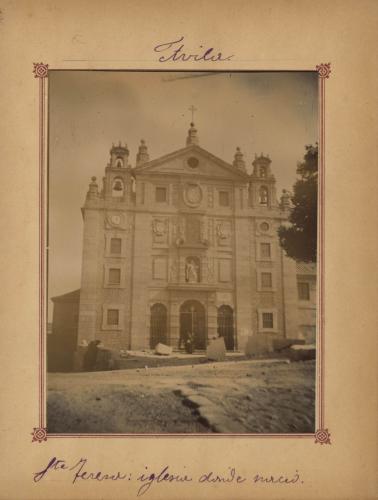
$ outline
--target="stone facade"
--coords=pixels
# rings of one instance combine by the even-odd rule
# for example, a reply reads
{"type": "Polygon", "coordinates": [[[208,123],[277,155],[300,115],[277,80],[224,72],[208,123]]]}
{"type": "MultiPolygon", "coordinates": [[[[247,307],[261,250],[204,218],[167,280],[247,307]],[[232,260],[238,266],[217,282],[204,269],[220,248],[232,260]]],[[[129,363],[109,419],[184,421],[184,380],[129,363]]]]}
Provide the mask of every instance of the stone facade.
{"type": "Polygon", "coordinates": [[[285,256],[278,243],[277,228],[287,219],[289,207],[286,194],[278,202],[270,157],[262,155],[254,158],[252,175],[247,174],[242,154],[237,147],[233,163],[229,164],[200,147],[195,126],[191,123],[185,147],[155,160],[150,160],[145,142],[141,141],[134,168],[129,163],[129,151],[126,145],[113,145],[101,188],[93,176],[82,211],[84,222],[83,256],[78,333],[78,341],[100,339],[106,347],[128,349],[149,349],[159,342],[171,345],[175,349],[182,347],[189,336],[197,349],[205,349],[209,339],[222,335],[229,350],[243,350],[250,334],[268,333],[275,337],[297,338],[307,321],[299,311],[297,264],[285,256]]]}

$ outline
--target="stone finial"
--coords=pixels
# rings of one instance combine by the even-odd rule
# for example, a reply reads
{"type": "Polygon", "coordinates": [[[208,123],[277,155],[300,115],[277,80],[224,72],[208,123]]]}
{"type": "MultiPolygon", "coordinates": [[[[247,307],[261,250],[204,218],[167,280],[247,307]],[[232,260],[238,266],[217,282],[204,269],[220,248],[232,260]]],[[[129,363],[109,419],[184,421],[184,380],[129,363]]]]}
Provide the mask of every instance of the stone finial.
{"type": "Polygon", "coordinates": [[[136,165],[138,166],[145,163],[149,161],[149,156],[147,147],[144,139],[141,139],[141,141],[137,155],[136,160],[136,165]]]}
{"type": "Polygon", "coordinates": [[[196,145],[200,144],[199,143],[199,140],[197,134],[197,130],[195,127],[194,122],[191,122],[190,124],[190,128],[188,131],[188,135],[186,140],[186,144],[187,146],[195,144],[196,145]]]}
{"type": "Polygon", "coordinates": [[[243,158],[243,154],[240,149],[240,147],[236,147],[236,152],[234,156],[233,166],[245,172],[246,171],[246,167],[245,162],[243,158]]]}
{"type": "Polygon", "coordinates": [[[287,190],[283,189],[280,201],[280,204],[282,209],[286,209],[290,208],[291,204],[291,196],[289,192],[287,190]]]}
{"type": "Polygon", "coordinates": [[[97,180],[95,176],[92,176],[91,179],[91,183],[90,181],[89,188],[87,194],[87,199],[94,199],[94,198],[98,197],[98,185],[96,181],[97,180]]]}

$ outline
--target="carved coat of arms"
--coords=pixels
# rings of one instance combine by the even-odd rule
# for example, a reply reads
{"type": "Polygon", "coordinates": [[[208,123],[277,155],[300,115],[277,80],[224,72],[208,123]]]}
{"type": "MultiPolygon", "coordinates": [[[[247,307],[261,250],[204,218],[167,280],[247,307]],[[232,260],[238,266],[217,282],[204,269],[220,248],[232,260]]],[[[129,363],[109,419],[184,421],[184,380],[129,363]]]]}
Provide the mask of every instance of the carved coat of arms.
{"type": "Polygon", "coordinates": [[[228,224],[224,222],[219,222],[216,227],[216,231],[218,238],[222,240],[227,239],[230,237],[230,233],[231,233],[229,224],[228,224]]]}
{"type": "Polygon", "coordinates": [[[166,232],[166,224],[164,220],[158,219],[154,219],[152,225],[153,232],[155,235],[156,236],[163,236],[166,232]]]}
{"type": "Polygon", "coordinates": [[[197,206],[201,203],[202,199],[202,192],[201,187],[197,184],[189,184],[185,186],[184,195],[184,200],[187,205],[192,207],[196,207],[197,206]]]}

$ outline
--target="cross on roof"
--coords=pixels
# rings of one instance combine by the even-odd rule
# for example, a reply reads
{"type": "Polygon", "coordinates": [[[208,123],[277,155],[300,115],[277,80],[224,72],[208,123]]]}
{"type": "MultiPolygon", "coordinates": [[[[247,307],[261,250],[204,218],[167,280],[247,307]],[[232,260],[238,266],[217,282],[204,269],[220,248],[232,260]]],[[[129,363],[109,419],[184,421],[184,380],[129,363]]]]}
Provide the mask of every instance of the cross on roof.
{"type": "Polygon", "coordinates": [[[188,109],[190,110],[188,111],[191,111],[192,116],[192,120],[190,121],[194,122],[194,112],[197,111],[197,107],[196,109],[192,104],[188,109]]]}

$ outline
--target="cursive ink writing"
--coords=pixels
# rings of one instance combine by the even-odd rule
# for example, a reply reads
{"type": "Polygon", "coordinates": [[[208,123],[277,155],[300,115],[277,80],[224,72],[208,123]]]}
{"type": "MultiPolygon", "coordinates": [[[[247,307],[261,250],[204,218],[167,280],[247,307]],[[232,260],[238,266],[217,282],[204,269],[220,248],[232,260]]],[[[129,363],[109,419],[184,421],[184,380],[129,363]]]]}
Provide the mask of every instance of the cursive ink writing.
{"type": "Polygon", "coordinates": [[[228,472],[225,476],[221,476],[211,471],[200,476],[199,481],[201,483],[230,483],[235,482],[239,484],[245,482],[247,478],[241,477],[243,476],[236,475],[235,468],[230,467],[228,472]]]}
{"type": "Polygon", "coordinates": [[[64,460],[59,460],[55,457],[53,457],[44,469],[34,474],[34,481],[37,482],[44,478],[48,471],[51,470],[69,469],[69,466],[67,466],[64,460]]]}
{"type": "Polygon", "coordinates": [[[214,47],[204,49],[203,45],[198,46],[201,50],[197,53],[186,53],[184,50],[184,40],[184,36],[181,36],[179,39],[154,46],[154,51],[158,53],[166,53],[158,58],[159,62],[166,62],[171,61],[175,62],[180,61],[192,61],[196,62],[203,61],[219,62],[228,61],[232,59],[235,55],[223,56],[222,52],[214,52],[214,47]]]}
{"type": "Polygon", "coordinates": [[[119,472],[108,474],[101,471],[89,472],[84,469],[87,463],[87,459],[81,458],[74,466],[68,466],[64,460],[59,460],[55,457],[53,457],[44,469],[34,474],[34,481],[38,482],[45,477],[48,471],[64,470],[74,472],[72,480],[73,485],[77,480],[94,480],[98,481],[109,480],[123,480],[127,479],[131,480],[131,475],[123,474],[119,472]]]}
{"type": "Polygon", "coordinates": [[[80,459],[80,461],[70,469],[71,471],[77,469],[73,478],[73,485],[78,479],[85,480],[95,480],[100,481],[107,480],[111,480],[115,481],[120,479],[122,480],[126,479],[127,475],[122,473],[118,472],[111,474],[104,473],[100,471],[93,472],[89,472],[85,470],[83,470],[87,463],[87,459],[80,459]]]}
{"type": "Polygon", "coordinates": [[[142,474],[136,479],[144,484],[140,487],[137,493],[137,496],[141,496],[146,493],[154,482],[158,484],[164,482],[170,482],[168,483],[177,482],[191,482],[192,480],[191,476],[177,474],[173,474],[169,472],[169,467],[167,466],[162,469],[160,473],[156,474],[152,472],[153,473],[142,474]]]}
{"type": "Polygon", "coordinates": [[[249,484],[265,486],[265,487],[274,486],[278,487],[303,484],[298,471],[291,475],[274,475],[268,474],[252,473],[247,476],[238,473],[235,467],[227,467],[226,472],[216,471],[210,468],[194,477],[185,471],[186,467],[183,467],[184,471],[172,471],[169,465],[165,465],[152,472],[146,465],[143,472],[131,473],[123,471],[118,471],[104,472],[101,470],[91,470],[89,466],[87,458],[81,458],[74,463],[67,463],[65,459],[60,459],[54,456],[50,459],[45,467],[33,474],[33,480],[37,483],[46,478],[48,474],[59,473],[66,473],[70,481],[74,484],[83,481],[97,482],[108,481],[127,481],[130,485],[134,484],[138,488],[136,493],[138,497],[142,496],[149,492],[150,488],[155,485],[164,484],[170,484],[178,486],[193,482],[206,487],[225,485],[230,484],[234,485],[249,484]]]}
{"type": "Polygon", "coordinates": [[[293,484],[297,483],[300,479],[300,477],[298,473],[298,471],[296,471],[296,472],[291,479],[287,477],[282,475],[278,477],[273,476],[273,475],[268,476],[270,475],[265,476],[257,474],[253,477],[253,482],[256,483],[263,483],[268,484],[266,483],[275,484],[293,484]]]}

